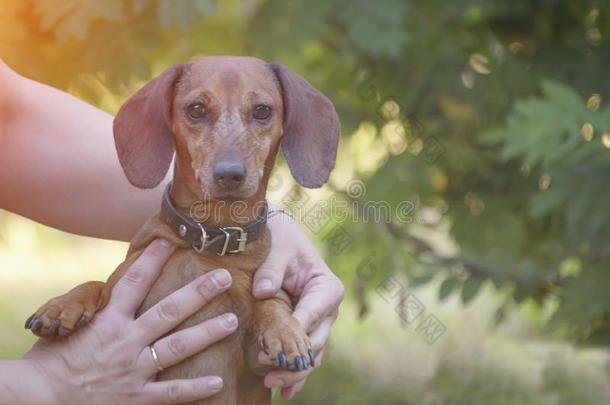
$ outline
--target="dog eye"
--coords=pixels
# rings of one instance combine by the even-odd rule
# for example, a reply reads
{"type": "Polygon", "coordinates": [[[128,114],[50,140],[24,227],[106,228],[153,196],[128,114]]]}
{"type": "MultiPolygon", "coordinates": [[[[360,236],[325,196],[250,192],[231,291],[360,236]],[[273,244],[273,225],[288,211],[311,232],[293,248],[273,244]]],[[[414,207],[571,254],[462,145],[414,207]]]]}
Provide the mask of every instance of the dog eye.
{"type": "Polygon", "coordinates": [[[258,120],[264,120],[268,118],[271,114],[271,108],[268,106],[262,105],[258,105],[253,111],[253,117],[258,120]]]}
{"type": "Polygon", "coordinates": [[[204,117],[206,111],[204,106],[202,103],[198,102],[196,103],[190,104],[187,108],[187,112],[188,116],[194,119],[200,119],[204,117]]]}

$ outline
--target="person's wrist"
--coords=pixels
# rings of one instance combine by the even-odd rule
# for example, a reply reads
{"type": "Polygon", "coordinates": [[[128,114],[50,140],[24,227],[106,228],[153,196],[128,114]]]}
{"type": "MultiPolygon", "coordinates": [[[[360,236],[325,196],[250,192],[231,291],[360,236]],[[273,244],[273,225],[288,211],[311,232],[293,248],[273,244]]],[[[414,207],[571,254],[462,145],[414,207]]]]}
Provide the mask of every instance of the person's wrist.
{"type": "Polygon", "coordinates": [[[71,387],[63,386],[62,381],[68,381],[68,376],[64,375],[61,379],[55,373],[46,367],[42,366],[40,362],[30,358],[25,358],[20,360],[21,364],[19,368],[23,374],[24,381],[28,381],[28,390],[36,399],[33,403],[49,405],[73,403],[74,399],[78,396],[78,392],[71,387]],[[66,401],[67,398],[71,398],[71,400],[66,401]]]}

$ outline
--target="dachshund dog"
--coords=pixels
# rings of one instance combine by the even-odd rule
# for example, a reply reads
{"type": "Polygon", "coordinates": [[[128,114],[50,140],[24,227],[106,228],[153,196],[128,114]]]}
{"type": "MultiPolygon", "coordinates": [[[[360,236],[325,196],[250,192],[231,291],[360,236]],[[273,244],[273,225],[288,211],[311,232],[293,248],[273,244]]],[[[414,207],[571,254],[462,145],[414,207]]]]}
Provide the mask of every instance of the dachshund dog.
{"type": "Polygon", "coordinates": [[[174,179],[166,191],[159,213],[149,219],[132,240],[125,260],[106,282],[87,282],[45,304],[25,324],[38,336],[59,338],[69,335],[87,322],[106,305],[112,288],[127,268],[155,238],[164,238],[177,247],[139,310],[139,314],[199,276],[216,268],[225,268],[232,274],[233,282],[230,288],[184,322],[178,329],[183,329],[229,311],[237,314],[240,326],[236,333],[181,363],[161,371],[156,378],[164,380],[219,374],[224,380],[224,389],[203,404],[270,404],[271,391],[263,386],[264,369],[256,360],[261,347],[273,359],[275,366],[295,371],[306,369],[313,363],[310,341],[292,314],[292,301],[283,290],[271,299],[255,300],[251,292],[252,275],[269,254],[271,236],[266,224],[268,214],[265,196],[269,177],[280,144],[293,177],[304,187],[317,188],[326,182],[335,162],[340,129],[338,117],[331,101],[303,79],[280,64],[270,64],[253,57],[199,57],[188,63],[171,67],[136,92],[120,109],[114,121],[113,130],[119,161],[129,182],[140,188],[152,188],[161,183],[174,159],[174,179]]]}

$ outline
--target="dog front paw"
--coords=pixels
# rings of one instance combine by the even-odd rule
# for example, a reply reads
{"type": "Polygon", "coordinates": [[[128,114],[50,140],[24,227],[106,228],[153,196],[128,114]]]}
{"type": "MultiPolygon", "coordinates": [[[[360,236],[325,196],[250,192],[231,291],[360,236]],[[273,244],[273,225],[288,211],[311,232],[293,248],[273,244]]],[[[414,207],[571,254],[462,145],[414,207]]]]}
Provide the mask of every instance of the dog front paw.
{"type": "Polygon", "coordinates": [[[36,335],[43,338],[66,337],[90,321],[93,317],[99,306],[99,300],[104,288],[104,283],[98,282],[90,282],[79,286],[64,295],[52,299],[40,308],[25,321],[25,329],[29,329],[36,335]]]}
{"type": "Polygon", "coordinates": [[[259,346],[271,359],[274,366],[296,372],[304,370],[314,366],[314,359],[310,341],[307,335],[302,329],[299,324],[294,318],[290,317],[274,324],[266,328],[259,336],[259,346]]]}

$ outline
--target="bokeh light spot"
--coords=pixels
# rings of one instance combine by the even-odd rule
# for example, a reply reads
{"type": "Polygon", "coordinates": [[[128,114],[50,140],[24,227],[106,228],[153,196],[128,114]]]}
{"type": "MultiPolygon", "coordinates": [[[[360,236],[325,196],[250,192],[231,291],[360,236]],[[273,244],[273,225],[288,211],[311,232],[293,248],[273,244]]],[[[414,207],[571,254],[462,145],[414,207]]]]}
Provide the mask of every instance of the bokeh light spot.
{"type": "Polygon", "coordinates": [[[594,129],[591,123],[588,122],[583,124],[580,131],[583,138],[588,142],[592,140],[593,138],[594,133],[594,129]]]}

